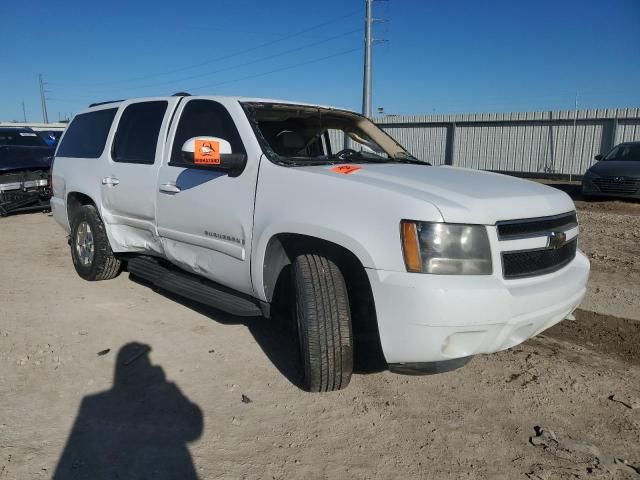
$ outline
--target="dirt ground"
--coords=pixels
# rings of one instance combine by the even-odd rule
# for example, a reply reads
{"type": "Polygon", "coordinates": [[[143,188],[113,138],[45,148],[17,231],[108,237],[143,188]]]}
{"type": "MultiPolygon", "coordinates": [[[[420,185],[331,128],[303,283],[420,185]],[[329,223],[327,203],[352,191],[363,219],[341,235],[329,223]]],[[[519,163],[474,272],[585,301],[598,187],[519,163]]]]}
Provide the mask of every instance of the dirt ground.
{"type": "Polygon", "coordinates": [[[0,479],[67,478],[283,479],[500,478],[560,479],[591,478],[640,479],[640,322],[640,224],[640,212],[580,203],[581,247],[592,261],[593,273],[589,293],[575,322],[567,321],[509,351],[478,357],[459,371],[427,377],[398,376],[385,371],[355,374],[347,390],[323,395],[305,393],[296,386],[299,376],[295,340],[290,332],[259,318],[242,320],[192,305],[131,280],[126,272],[113,281],[91,283],[81,280],[73,269],[62,230],[45,214],[30,214],[0,219],[0,479]]]}
{"type": "Polygon", "coordinates": [[[592,266],[588,296],[582,304],[582,308],[596,312],[640,321],[640,203],[615,201],[589,202],[577,201],[580,226],[579,246],[588,256],[592,266]]]}

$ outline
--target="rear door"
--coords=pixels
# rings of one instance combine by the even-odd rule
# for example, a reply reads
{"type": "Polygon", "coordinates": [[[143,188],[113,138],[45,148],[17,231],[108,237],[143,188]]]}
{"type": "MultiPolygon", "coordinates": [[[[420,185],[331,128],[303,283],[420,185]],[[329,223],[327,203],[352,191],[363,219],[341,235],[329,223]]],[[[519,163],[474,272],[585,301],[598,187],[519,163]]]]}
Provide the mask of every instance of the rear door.
{"type": "Polygon", "coordinates": [[[252,293],[250,274],[250,250],[259,155],[256,151],[255,139],[245,115],[237,101],[226,100],[225,105],[217,101],[200,98],[186,98],[180,106],[170,132],[170,145],[159,173],[157,191],[157,227],[166,257],[182,268],[248,294],[252,293]],[[182,147],[187,140],[203,136],[217,137],[229,141],[233,153],[248,154],[246,167],[239,176],[230,176],[225,172],[188,168],[182,160],[182,147]],[[240,130],[232,118],[242,119],[240,130]]]}
{"type": "Polygon", "coordinates": [[[106,221],[115,227],[115,232],[121,229],[134,245],[128,245],[128,250],[144,250],[145,243],[144,239],[155,236],[155,194],[158,171],[164,151],[166,136],[166,129],[173,111],[180,98],[149,99],[127,102],[122,105],[116,119],[117,127],[101,175],[103,214],[106,221]]]}

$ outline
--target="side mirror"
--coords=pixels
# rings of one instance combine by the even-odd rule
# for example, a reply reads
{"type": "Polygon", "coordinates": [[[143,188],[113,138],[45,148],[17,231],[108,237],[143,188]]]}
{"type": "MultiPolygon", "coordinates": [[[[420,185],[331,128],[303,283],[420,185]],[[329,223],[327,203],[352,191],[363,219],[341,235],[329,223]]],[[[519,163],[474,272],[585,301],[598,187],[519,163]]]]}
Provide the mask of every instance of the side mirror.
{"type": "Polygon", "coordinates": [[[595,155],[594,159],[598,161],[602,160],[603,159],[603,155],[599,154],[597,155],[595,155]]]}
{"type": "Polygon", "coordinates": [[[222,171],[227,172],[231,176],[239,175],[243,170],[246,164],[247,159],[245,154],[233,154],[229,141],[216,137],[203,136],[191,138],[184,143],[181,150],[183,161],[191,167],[202,169],[222,171]]]}

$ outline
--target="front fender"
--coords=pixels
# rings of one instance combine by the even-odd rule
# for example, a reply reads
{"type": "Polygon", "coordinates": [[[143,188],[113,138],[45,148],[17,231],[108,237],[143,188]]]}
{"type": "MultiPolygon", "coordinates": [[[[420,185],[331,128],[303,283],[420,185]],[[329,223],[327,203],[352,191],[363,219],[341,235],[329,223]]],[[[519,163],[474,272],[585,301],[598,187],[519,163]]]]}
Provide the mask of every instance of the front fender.
{"type": "Polygon", "coordinates": [[[402,219],[414,219],[426,221],[442,221],[442,216],[435,206],[414,195],[411,190],[390,189],[384,184],[355,181],[348,176],[331,173],[331,165],[307,167],[287,167],[274,164],[262,156],[255,205],[251,265],[253,287],[257,297],[266,300],[264,281],[265,255],[270,239],[279,234],[286,233],[299,234],[324,240],[340,246],[351,252],[365,268],[395,271],[405,271],[400,235],[400,223],[402,219]]]}
{"type": "Polygon", "coordinates": [[[272,239],[281,234],[294,234],[306,236],[336,244],[348,250],[355,255],[363,266],[373,268],[374,262],[366,248],[356,239],[344,233],[324,227],[307,223],[290,222],[269,225],[258,237],[254,237],[252,251],[251,274],[255,294],[260,300],[268,301],[268,293],[265,288],[265,274],[267,250],[272,239]]]}

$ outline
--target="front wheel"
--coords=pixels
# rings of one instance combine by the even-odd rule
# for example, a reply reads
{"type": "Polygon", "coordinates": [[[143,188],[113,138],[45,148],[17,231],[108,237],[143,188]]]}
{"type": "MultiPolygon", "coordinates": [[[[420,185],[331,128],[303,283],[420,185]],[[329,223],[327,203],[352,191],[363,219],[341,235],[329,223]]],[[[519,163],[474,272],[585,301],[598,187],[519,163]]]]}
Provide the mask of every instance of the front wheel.
{"type": "Polygon", "coordinates": [[[119,274],[122,264],[112,251],[107,237],[105,227],[95,207],[91,205],[87,205],[80,208],[72,219],[70,244],[73,263],[76,270],[80,277],[90,281],[105,280],[113,278],[119,274]]]}
{"type": "Polygon", "coordinates": [[[321,392],[340,390],[349,384],[353,368],[352,323],[348,296],[344,277],[336,264],[325,256],[314,254],[305,254],[297,256],[293,263],[293,279],[295,290],[295,311],[301,355],[304,366],[304,385],[310,392],[321,392]]]}

